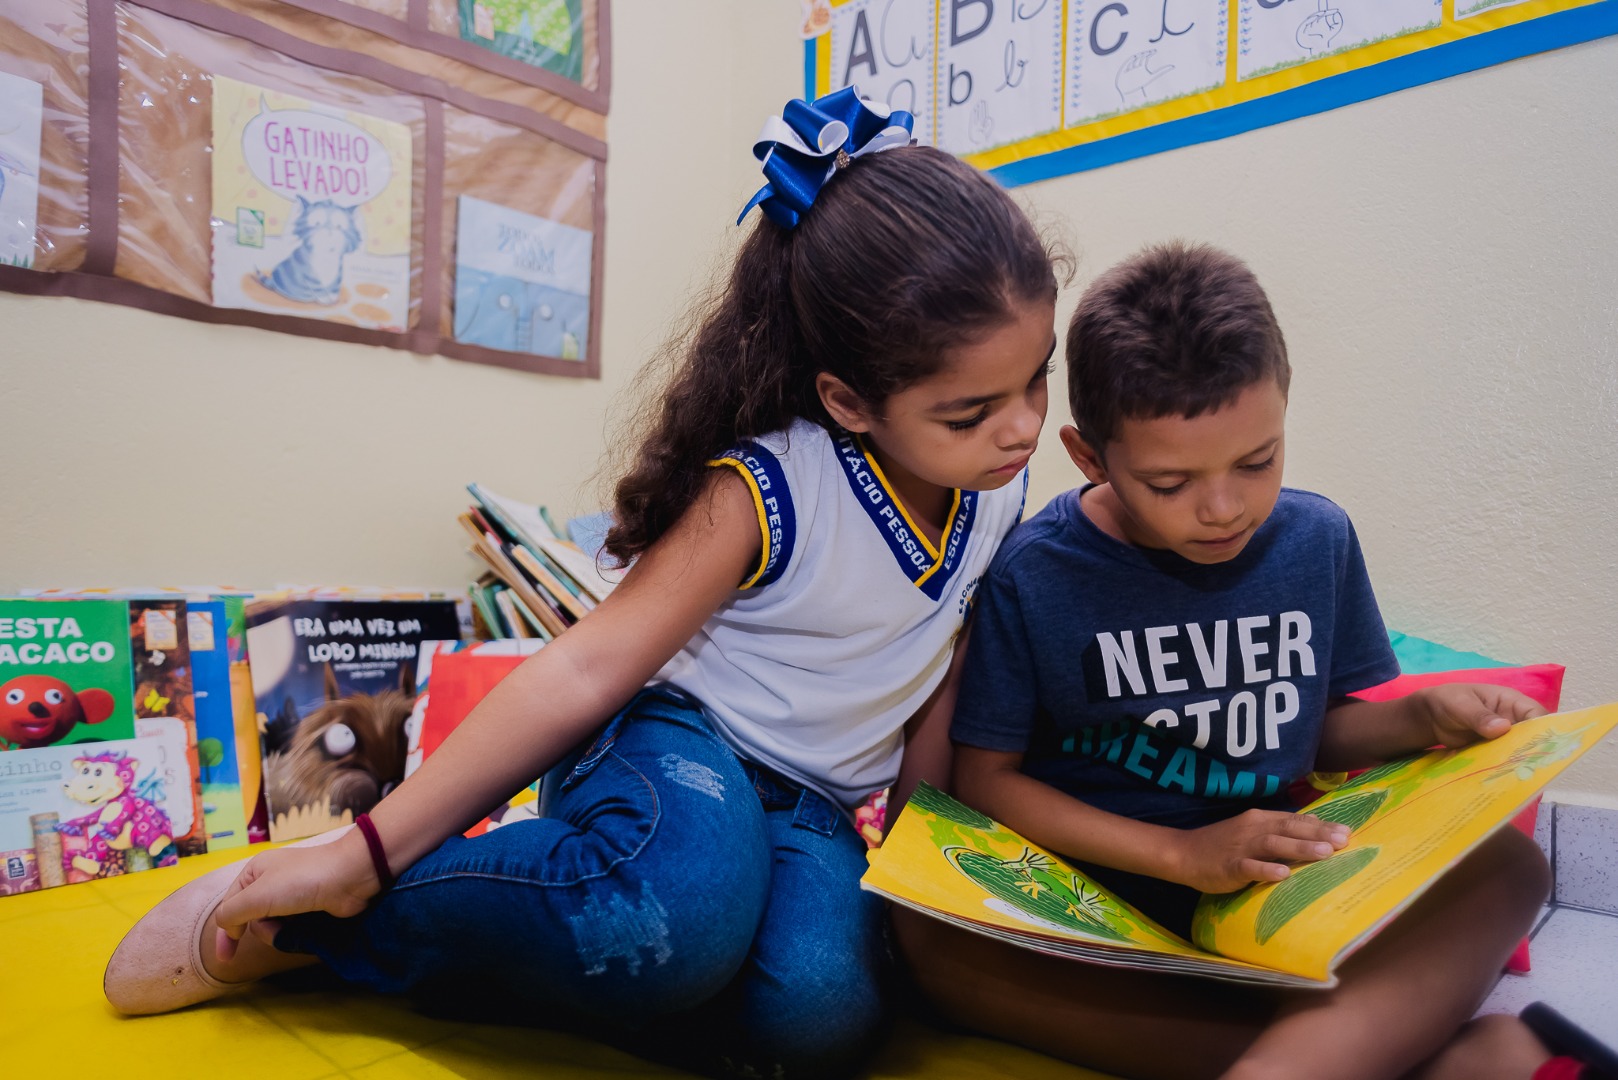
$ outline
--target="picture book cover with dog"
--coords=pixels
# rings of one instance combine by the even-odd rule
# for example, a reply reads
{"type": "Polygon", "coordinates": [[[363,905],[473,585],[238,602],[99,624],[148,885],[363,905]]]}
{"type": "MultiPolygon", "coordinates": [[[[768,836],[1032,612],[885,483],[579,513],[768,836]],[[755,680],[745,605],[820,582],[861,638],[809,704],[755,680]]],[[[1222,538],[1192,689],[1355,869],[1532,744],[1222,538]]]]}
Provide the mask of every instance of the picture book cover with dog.
{"type": "Polygon", "coordinates": [[[412,212],[412,136],[407,125],[215,75],[213,79],[213,303],[218,306],[341,322],[373,329],[402,330],[407,326],[412,212]]]}
{"type": "Polygon", "coordinates": [[[1297,867],[1282,881],[1257,883],[1232,893],[1202,896],[1192,924],[1192,943],[1165,930],[1052,853],[925,784],[918,788],[881,847],[871,852],[862,887],[957,926],[1040,952],[1115,966],[1193,974],[1235,981],[1318,988],[1336,985],[1335,968],[1459,860],[1515,815],[1570,764],[1618,727],[1618,704],[1523,721],[1498,739],[1455,750],[1441,750],[1390,762],[1355,776],[1302,811],[1352,828],[1347,846],[1327,859],[1297,867]]]}
{"type": "Polygon", "coordinates": [[[262,741],[265,795],[271,840],[284,841],[312,835],[349,822],[373,806],[403,778],[408,746],[407,723],[414,705],[419,648],[423,642],[459,639],[459,618],[454,601],[328,601],[280,599],[249,603],[246,613],[249,662],[262,741]]]}
{"type": "MultiPolygon", "coordinates": [[[[423,642],[419,653],[417,671],[417,696],[412,715],[407,722],[408,744],[405,777],[410,776],[496,685],[545,644],[538,637],[476,642],[451,641],[423,642]]],[[[537,814],[538,781],[508,799],[464,834],[469,837],[537,814]]]]}
{"type": "Polygon", "coordinates": [[[35,252],[43,108],[42,84],[0,71],[0,265],[32,268],[35,252]]]}
{"type": "Polygon", "coordinates": [[[129,605],[119,600],[0,600],[0,751],[28,750],[102,740],[130,739],[135,735],[129,605]]]}
{"type": "Polygon", "coordinates": [[[69,884],[174,864],[179,857],[175,838],[192,830],[189,768],[183,731],[171,721],[141,721],[137,738],[13,751],[0,757],[0,896],[69,884]]]}
{"type": "Polygon", "coordinates": [[[593,233],[464,195],[458,201],[454,334],[458,341],[507,351],[576,360],[584,359],[589,321],[593,233]]]}

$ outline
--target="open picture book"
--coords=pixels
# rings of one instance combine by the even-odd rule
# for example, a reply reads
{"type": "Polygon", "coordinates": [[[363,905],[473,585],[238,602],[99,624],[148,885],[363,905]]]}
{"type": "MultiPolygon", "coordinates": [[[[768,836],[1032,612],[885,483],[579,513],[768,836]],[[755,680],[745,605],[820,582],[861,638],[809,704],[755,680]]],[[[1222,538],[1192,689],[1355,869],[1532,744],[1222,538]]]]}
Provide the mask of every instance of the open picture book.
{"type": "Polygon", "coordinates": [[[1347,847],[1325,860],[1298,866],[1281,882],[1256,883],[1233,893],[1203,896],[1194,913],[1191,942],[1169,932],[1054,855],[924,783],[918,786],[882,846],[872,851],[861,887],[954,925],[1039,952],[1108,965],[1293,987],[1326,988],[1336,985],[1335,968],[1457,862],[1518,812],[1569,765],[1618,725],[1618,703],[1524,721],[1499,739],[1456,750],[1440,750],[1384,764],[1353,777],[1301,811],[1351,827],[1347,847]]]}

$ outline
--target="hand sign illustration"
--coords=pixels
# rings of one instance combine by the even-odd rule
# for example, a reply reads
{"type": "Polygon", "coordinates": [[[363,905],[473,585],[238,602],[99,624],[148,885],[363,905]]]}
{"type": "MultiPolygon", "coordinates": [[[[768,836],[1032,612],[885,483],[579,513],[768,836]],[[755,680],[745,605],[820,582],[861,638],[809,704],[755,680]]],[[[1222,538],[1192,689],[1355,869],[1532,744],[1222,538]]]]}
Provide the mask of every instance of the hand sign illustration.
{"type": "Polygon", "coordinates": [[[1141,105],[1148,101],[1147,86],[1175,68],[1171,63],[1153,70],[1148,63],[1158,50],[1148,49],[1132,55],[1122,64],[1115,77],[1115,85],[1124,104],[1131,104],[1131,95],[1139,94],[1133,101],[1141,105]]]}
{"type": "Polygon", "coordinates": [[[994,125],[993,119],[990,115],[987,100],[980,99],[973,107],[970,116],[968,126],[968,137],[974,144],[983,145],[988,143],[991,137],[994,125]]]}
{"type": "Polygon", "coordinates": [[[1334,8],[1325,8],[1308,15],[1299,26],[1296,32],[1295,39],[1298,45],[1311,57],[1321,55],[1329,46],[1331,42],[1343,30],[1344,22],[1341,10],[1334,8]]]}

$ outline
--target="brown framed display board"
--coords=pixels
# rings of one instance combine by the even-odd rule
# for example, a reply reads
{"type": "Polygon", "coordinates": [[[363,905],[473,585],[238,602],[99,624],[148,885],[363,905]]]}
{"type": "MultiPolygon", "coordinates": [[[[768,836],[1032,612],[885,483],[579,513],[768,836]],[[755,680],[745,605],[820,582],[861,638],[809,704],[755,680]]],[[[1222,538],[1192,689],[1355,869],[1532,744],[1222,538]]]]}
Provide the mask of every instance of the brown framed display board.
{"type": "MultiPolygon", "coordinates": [[[[0,106],[23,113],[21,143],[0,141],[0,171],[9,168],[11,202],[0,201],[0,289],[113,301],[186,318],[387,346],[544,373],[598,377],[604,210],[604,118],[571,98],[494,69],[521,61],[491,53],[475,67],[345,20],[390,2],[268,4],[261,0],[0,0],[0,106]]],[[[606,42],[606,4],[590,2],[589,45],[606,42]]],[[[554,10],[581,10],[581,0],[569,0],[554,10]]],[[[592,78],[603,82],[604,52],[592,78]]]]}

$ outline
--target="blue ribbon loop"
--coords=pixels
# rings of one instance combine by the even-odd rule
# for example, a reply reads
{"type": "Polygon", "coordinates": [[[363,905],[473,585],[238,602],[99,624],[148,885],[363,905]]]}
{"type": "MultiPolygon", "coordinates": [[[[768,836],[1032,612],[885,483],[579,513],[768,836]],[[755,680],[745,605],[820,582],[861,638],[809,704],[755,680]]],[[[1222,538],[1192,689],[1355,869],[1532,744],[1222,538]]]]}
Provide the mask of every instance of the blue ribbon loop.
{"type": "Polygon", "coordinates": [[[769,118],[752,149],[768,182],[752,197],[737,219],[738,225],[756,205],[780,228],[794,228],[836,169],[839,151],[853,158],[911,143],[914,118],[909,112],[862,100],[853,85],[809,102],[798,98],[788,102],[780,116],[769,118]]]}

